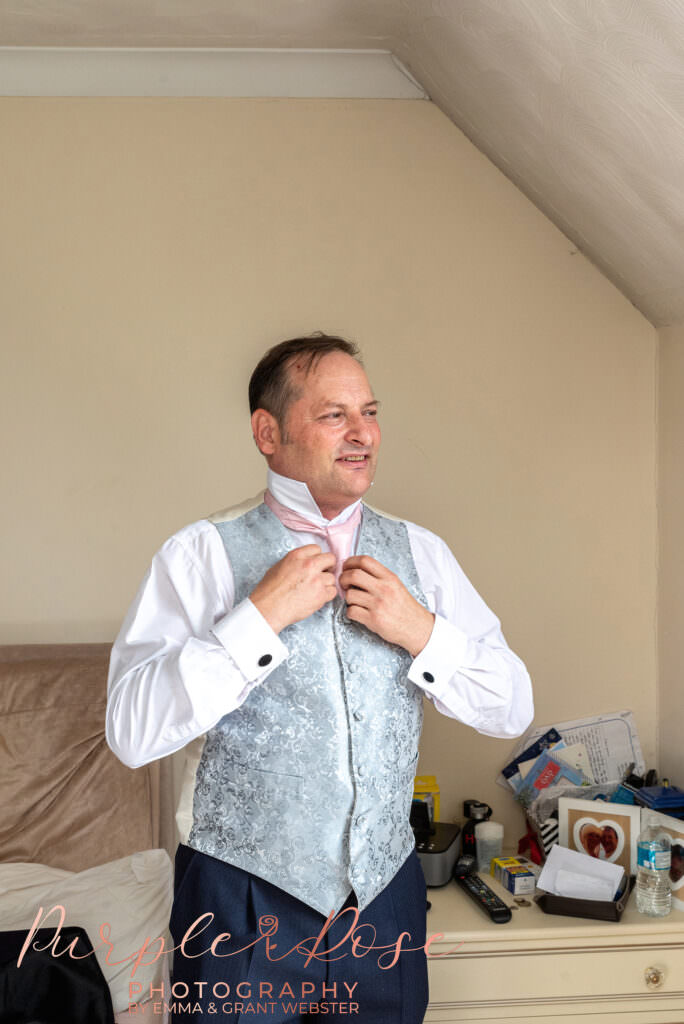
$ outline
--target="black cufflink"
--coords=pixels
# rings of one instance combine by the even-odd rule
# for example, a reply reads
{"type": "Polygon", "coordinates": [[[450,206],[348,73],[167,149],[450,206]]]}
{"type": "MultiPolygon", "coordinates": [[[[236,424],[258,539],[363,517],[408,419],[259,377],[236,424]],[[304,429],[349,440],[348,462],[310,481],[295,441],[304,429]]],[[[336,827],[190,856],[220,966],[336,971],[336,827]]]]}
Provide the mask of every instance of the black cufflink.
{"type": "Polygon", "coordinates": [[[271,654],[265,654],[260,657],[257,664],[261,667],[265,667],[270,664],[273,659],[271,654]]]}
{"type": "Polygon", "coordinates": [[[433,674],[432,673],[425,671],[427,672],[423,672],[423,678],[426,682],[431,683],[435,682],[433,674]]]}

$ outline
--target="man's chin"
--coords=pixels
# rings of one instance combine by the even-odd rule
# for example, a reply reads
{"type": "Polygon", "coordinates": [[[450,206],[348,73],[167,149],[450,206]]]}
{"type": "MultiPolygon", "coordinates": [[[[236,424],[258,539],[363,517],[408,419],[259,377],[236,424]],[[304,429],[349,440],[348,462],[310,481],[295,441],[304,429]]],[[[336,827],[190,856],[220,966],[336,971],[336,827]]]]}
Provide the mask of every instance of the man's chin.
{"type": "Polygon", "coordinates": [[[370,489],[373,482],[372,477],[359,484],[353,488],[350,488],[348,493],[349,495],[350,502],[355,501],[363,497],[370,489]]]}
{"type": "Polygon", "coordinates": [[[367,461],[355,463],[347,463],[342,460],[336,460],[336,473],[337,479],[345,481],[354,487],[365,485],[366,489],[371,486],[375,473],[375,464],[367,461]]]}
{"type": "Polygon", "coordinates": [[[337,477],[341,482],[342,486],[352,489],[367,490],[373,481],[374,471],[366,465],[363,465],[359,468],[348,468],[344,466],[338,470],[337,477]]]}
{"type": "Polygon", "coordinates": [[[368,477],[364,475],[363,478],[360,477],[351,481],[347,480],[340,481],[337,490],[340,497],[346,499],[348,505],[364,496],[372,485],[372,477],[368,477]]]}

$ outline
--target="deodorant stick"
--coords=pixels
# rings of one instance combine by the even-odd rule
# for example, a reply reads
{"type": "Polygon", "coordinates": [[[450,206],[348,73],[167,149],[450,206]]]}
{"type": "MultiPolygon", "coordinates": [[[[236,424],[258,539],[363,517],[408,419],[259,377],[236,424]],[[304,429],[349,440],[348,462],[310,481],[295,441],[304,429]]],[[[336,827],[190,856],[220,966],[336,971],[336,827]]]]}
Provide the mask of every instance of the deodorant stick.
{"type": "Polygon", "coordinates": [[[482,821],[475,825],[477,867],[478,871],[490,872],[491,859],[501,856],[503,843],[504,828],[502,824],[494,821],[482,821]]]}

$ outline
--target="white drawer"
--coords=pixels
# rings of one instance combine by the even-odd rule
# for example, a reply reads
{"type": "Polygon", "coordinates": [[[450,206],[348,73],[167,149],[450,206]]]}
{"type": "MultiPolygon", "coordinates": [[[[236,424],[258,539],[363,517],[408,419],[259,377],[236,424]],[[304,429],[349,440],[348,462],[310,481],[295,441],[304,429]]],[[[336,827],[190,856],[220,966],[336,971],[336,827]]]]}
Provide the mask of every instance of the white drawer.
{"type": "Polygon", "coordinates": [[[429,964],[431,1006],[462,1003],[483,1005],[510,1000],[532,1001],[554,999],[577,1001],[599,997],[629,998],[653,996],[656,1003],[661,996],[684,997],[684,947],[665,943],[653,943],[648,946],[632,948],[590,948],[546,951],[542,949],[519,952],[492,953],[431,960],[429,964]]]}

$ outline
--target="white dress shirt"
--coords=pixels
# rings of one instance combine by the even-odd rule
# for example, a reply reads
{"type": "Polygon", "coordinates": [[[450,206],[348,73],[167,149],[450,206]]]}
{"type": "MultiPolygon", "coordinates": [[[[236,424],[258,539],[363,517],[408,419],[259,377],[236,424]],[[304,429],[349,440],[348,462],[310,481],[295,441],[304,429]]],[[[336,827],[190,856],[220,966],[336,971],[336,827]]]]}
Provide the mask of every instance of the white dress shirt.
{"type": "MultiPolygon", "coordinates": [[[[240,706],[254,687],[261,685],[271,672],[290,655],[287,648],[248,598],[235,606],[233,573],[221,538],[213,523],[201,519],[173,535],[154,557],[112,649],[109,674],[106,736],[112,751],[132,768],[173,753],[215,726],[222,717],[240,706]]],[[[443,540],[427,530],[407,521],[409,541],[420,583],[435,621],[428,644],[412,662],[408,675],[440,712],[493,737],[513,737],[522,734],[533,718],[532,689],[525,666],[506,644],[498,620],[472,586],[443,540]]],[[[323,517],[306,484],[268,472],[268,488],[278,501],[322,526],[344,521],[353,511],[353,504],[330,522],[323,517]]],[[[312,543],[311,533],[287,531],[299,546],[312,543]]],[[[326,542],[317,536],[314,541],[326,550],[326,542]]]]}

